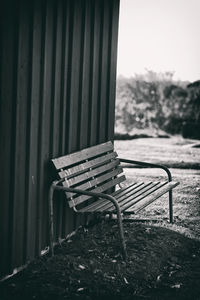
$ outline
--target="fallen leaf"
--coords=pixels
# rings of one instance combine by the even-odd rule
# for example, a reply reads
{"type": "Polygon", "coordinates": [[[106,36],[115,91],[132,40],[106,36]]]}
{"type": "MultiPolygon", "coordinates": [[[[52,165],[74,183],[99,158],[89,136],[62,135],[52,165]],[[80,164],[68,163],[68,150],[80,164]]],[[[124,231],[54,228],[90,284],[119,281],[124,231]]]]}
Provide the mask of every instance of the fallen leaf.
{"type": "Polygon", "coordinates": [[[78,288],[77,291],[80,292],[86,289],[84,288],[86,287],[80,287],[82,288],[78,288]]]}
{"type": "Polygon", "coordinates": [[[124,276],[124,280],[126,284],[130,284],[129,283],[125,277],[124,276]]]}
{"type": "Polygon", "coordinates": [[[96,274],[96,273],[100,273],[102,271],[98,269],[94,269],[93,273],[96,274]]]}
{"type": "Polygon", "coordinates": [[[113,276],[111,276],[107,274],[104,275],[104,276],[109,279],[114,280],[115,280],[115,277],[113,276]]]}
{"type": "Polygon", "coordinates": [[[179,289],[180,288],[182,284],[180,283],[178,283],[169,287],[179,289]]]}
{"type": "Polygon", "coordinates": [[[159,282],[161,281],[162,274],[160,274],[159,276],[158,274],[156,281],[159,282]]]}
{"type": "Polygon", "coordinates": [[[86,269],[85,268],[85,266],[81,265],[77,266],[82,270],[86,269]]]}
{"type": "Polygon", "coordinates": [[[175,273],[178,272],[176,270],[175,271],[171,271],[169,274],[169,278],[170,277],[175,273]]]}

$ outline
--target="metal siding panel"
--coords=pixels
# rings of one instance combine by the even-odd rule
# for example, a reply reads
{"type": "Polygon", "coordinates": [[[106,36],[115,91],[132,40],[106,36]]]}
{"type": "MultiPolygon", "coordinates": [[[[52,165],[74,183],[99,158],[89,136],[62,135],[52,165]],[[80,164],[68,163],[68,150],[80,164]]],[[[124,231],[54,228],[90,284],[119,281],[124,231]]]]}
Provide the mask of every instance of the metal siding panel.
{"type": "MultiPolygon", "coordinates": [[[[53,108],[53,120],[52,145],[53,149],[51,157],[53,157],[58,155],[60,151],[61,137],[62,137],[60,133],[61,129],[61,125],[60,118],[62,117],[62,113],[61,108],[63,99],[61,98],[62,80],[63,71],[62,66],[62,54],[63,46],[62,42],[63,36],[63,9],[62,5],[63,5],[62,1],[58,2],[56,19],[55,48],[55,54],[54,52],[55,60],[55,68],[54,97],[54,101],[52,106],[53,108]]],[[[62,225],[63,221],[62,219],[63,215],[62,211],[63,211],[62,195],[57,195],[58,201],[55,201],[55,217],[56,215],[55,225],[56,239],[61,238],[62,236],[62,225]]]]}
{"type": "Polygon", "coordinates": [[[91,27],[92,29],[91,22],[91,0],[86,0],[85,2],[84,31],[83,35],[84,37],[84,41],[82,62],[83,66],[82,75],[82,83],[81,100],[80,111],[81,109],[80,116],[80,123],[79,134],[80,138],[79,143],[79,148],[82,149],[88,146],[89,141],[88,136],[89,123],[90,119],[89,113],[90,93],[89,95],[90,79],[90,66],[91,60],[90,55],[91,55],[90,51],[91,49],[90,45],[91,41],[91,27]]]}
{"type": "MultiPolygon", "coordinates": [[[[81,109],[80,111],[81,103],[81,95],[82,83],[81,79],[83,70],[83,66],[82,62],[83,58],[83,40],[84,10],[85,3],[81,0],[72,1],[71,12],[73,14],[72,25],[72,30],[69,32],[72,34],[71,39],[72,47],[70,55],[71,62],[70,69],[71,73],[69,74],[70,78],[70,85],[68,97],[69,97],[68,116],[68,128],[67,137],[68,135],[67,144],[67,152],[70,153],[79,149],[80,125],[81,109]]],[[[65,229],[67,234],[68,233],[76,228],[76,218],[74,213],[67,208],[65,216],[65,229]]]]}
{"type": "MultiPolygon", "coordinates": [[[[68,87],[68,105],[67,109],[66,122],[68,125],[68,132],[66,132],[67,138],[67,153],[70,153],[79,149],[79,140],[80,118],[80,98],[81,86],[82,66],[83,44],[83,16],[84,2],[80,0],[71,2],[70,11],[72,15],[70,32],[71,36],[70,38],[71,44],[71,50],[69,54],[70,66],[68,76],[69,76],[68,87]]],[[[74,213],[67,208],[64,215],[65,223],[65,232],[68,233],[75,229],[76,222],[74,213]]]]}
{"type": "Polygon", "coordinates": [[[44,81],[45,59],[45,45],[46,23],[46,0],[41,1],[41,11],[40,9],[41,17],[41,32],[37,34],[41,35],[41,47],[39,55],[40,64],[40,68],[39,75],[40,81],[38,95],[39,106],[38,115],[38,122],[37,126],[38,126],[37,149],[38,156],[37,157],[37,185],[36,212],[36,243],[35,247],[36,255],[40,255],[42,247],[41,225],[42,213],[42,204],[43,194],[42,196],[43,188],[43,181],[42,183],[43,170],[42,159],[43,161],[42,152],[43,148],[42,144],[43,126],[43,117],[44,101],[43,97],[44,81]]]}
{"type": "Polygon", "coordinates": [[[71,63],[70,56],[71,52],[70,31],[70,27],[72,16],[72,14],[70,14],[70,2],[68,1],[62,0],[63,14],[62,45],[62,53],[61,74],[62,72],[61,81],[61,104],[60,111],[61,109],[60,116],[60,152],[62,156],[66,153],[67,127],[68,129],[67,122],[67,113],[69,88],[70,68],[70,61],[71,63]]]}
{"type": "Polygon", "coordinates": [[[107,92],[109,79],[108,74],[109,59],[108,55],[109,49],[109,1],[104,0],[103,15],[103,20],[101,36],[102,41],[101,54],[101,67],[100,88],[99,109],[100,120],[99,118],[99,138],[98,142],[101,143],[105,141],[106,141],[106,124],[107,120],[106,115],[108,104],[107,92]]]}
{"type": "Polygon", "coordinates": [[[91,104],[90,137],[90,145],[94,145],[98,143],[98,137],[99,119],[98,102],[99,96],[99,92],[100,70],[100,57],[101,41],[100,36],[101,38],[100,32],[101,34],[101,15],[102,7],[101,9],[102,4],[101,2],[96,0],[95,2],[94,11],[93,16],[94,14],[93,20],[92,43],[93,41],[92,50],[93,54],[92,55],[92,62],[91,89],[92,89],[91,94],[91,104]]]}
{"type": "MultiPolygon", "coordinates": [[[[72,57],[72,38],[73,16],[73,1],[67,1],[63,0],[63,20],[64,18],[63,27],[63,47],[62,51],[63,59],[63,71],[62,86],[63,92],[62,90],[61,109],[61,116],[60,120],[61,124],[61,140],[60,144],[61,148],[60,153],[62,156],[68,152],[67,148],[69,143],[68,141],[69,121],[69,116],[70,112],[69,111],[70,101],[71,79],[72,57]]],[[[64,194],[59,194],[59,200],[61,201],[62,213],[62,226],[60,234],[63,239],[67,234],[73,230],[74,220],[73,216],[73,212],[68,208],[64,194]]]]}
{"type": "Polygon", "coordinates": [[[117,52],[118,32],[119,10],[119,1],[117,0],[112,0],[112,6],[110,19],[111,23],[110,42],[109,64],[109,76],[110,80],[109,85],[109,92],[108,99],[109,103],[108,108],[108,112],[107,116],[108,122],[107,121],[108,126],[107,130],[108,140],[114,140],[114,133],[115,111],[115,106],[116,84],[116,72],[117,52]]]}
{"type": "Polygon", "coordinates": [[[0,128],[1,132],[0,137],[0,155],[2,159],[1,164],[0,182],[1,186],[0,217],[0,277],[11,272],[12,271],[11,258],[12,247],[11,243],[12,227],[12,202],[13,188],[12,186],[14,177],[13,174],[13,163],[14,155],[13,142],[15,133],[13,129],[13,119],[15,119],[15,105],[14,98],[16,90],[15,89],[16,68],[17,42],[17,33],[18,27],[17,8],[14,4],[11,7],[9,2],[5,2],[3,8],[1,22],[2,35],[0,35],[1,41],[1,54],[0,61],[1,65],[0,76],[1,80],[0,81],[1,86],[0,93],[0,128]]]}
{"type": "Polygon", "coordinates": [[[83,1],[78,0],[73,3],[74,5],[73,20],[72,43],[71,71],[71,80],[70,93],[69,97],[70,103],[68,110],[69,110],[69,115],[68,113],[69,121],[68,144],[67,152],[69,153],[78,150],[78,146],[79,142],[78,142],[80,123],[80,90],[81,86],[82,66],[83,41],[83,32],[82,34],[83,26],[83,1]]]}
{"type": "Polygon", "coordinates": [[[40,139],[41,148],[40,157],[41,155],[40,168],[40,197],[41,213],[39,223],[40,245],[39,249],[43,249],[47,246],[48,240],[48,230],[47,232],[48,224],[48,210],[47,199],[49,183],[49,171],[48,167],[51,154],[51,144],[50,146],[51,136],[50,138],[52,126],[51,121],[51,105],[53,94],[52,83],[53,85],[53,47],[54,37],[52,33],[54,32],[54,10],[53,1],[47,1],[46,10],[45,27],[45,31],[44,58],[44,65],[42,103],[41,116],[41,141],[40,139]]]}
{"type": "Polygon", "coordinates": [[[27,180],[26,176],[27,166],[27,134],[28,106],[27,104],[28,100],[29,74],[30,65],[29,64],[30,42],[30,12],[25,2],[21,1],[20,6],[19,34],[18,51],[17,87],[16,100],[16,121],[15,128],[16,132],[15,145],[15,151],[14,180],[14,193],[13,216],[13,244],[12,261],[15,266],[19,266],[25,263],[25,232],[26,216],[25,212],[27,203],[26,202],[26,192],[27,180]]]}
{"type": "Polygon", "coordinates": [[[52,143],[52,155],[53,157],[58,155],[59,154],[60,134],[60,115],[61,109],[60,111],[61,103],[61,82],[62,70],[61,66],[62,60],[62,39],[63,21],[62,16],[63,18],[61,2],[59,0],[58,5],[56,19],[56,25],[55,23],[56,28],[55,39],[55,54],[54,52],[55,60],[55,80],[53,84],[54,84],[54,99],[52,107],[53,109],[53,122],[52,143]]]}
{"type": "Polygon", "coordinates": [[[27,213],[26,247],[27,257],[28,261],[33,258],[38,251],[38,248],[36,251],[37,229],[37,223],[38,211],[37,207],[38,203],[37,200],[38,178],[38,162],[40,153],[38,153],[39,126],[40,101],[40,90],[41,60],[42,38],[42,8],[40,0],[36,0],[34,4],[33,10],[32,39],[32,71],[31,75],[30,98],[30,117],[29,140],[29,159],[28,166],[29,170],[28,177],[27,213]]]}

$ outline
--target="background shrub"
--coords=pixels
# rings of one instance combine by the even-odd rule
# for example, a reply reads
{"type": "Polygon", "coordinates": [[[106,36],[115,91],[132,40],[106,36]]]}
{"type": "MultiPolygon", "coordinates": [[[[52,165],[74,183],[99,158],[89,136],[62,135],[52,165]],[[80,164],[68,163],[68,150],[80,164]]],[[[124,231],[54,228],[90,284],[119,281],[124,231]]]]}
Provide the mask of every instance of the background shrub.
{"type": "Polygon", "coordinates": [[[171,134],[178,134],[182,132],[182,124],[185,122],[192,122],[196,123],[200,122],[200,81],[196,81],[190,84],[187,82],[173,80],[173,72],[160,73],[156,73],[152,71],[147,71],[146,75],[137,75],[131,78],[119,77],[117,81],[116,100],[116,131],[119,132],[122,127],[125,133],[130,133],[134,130],[139,129],[150,129],[157,130],[159,129],[171,134]]]}

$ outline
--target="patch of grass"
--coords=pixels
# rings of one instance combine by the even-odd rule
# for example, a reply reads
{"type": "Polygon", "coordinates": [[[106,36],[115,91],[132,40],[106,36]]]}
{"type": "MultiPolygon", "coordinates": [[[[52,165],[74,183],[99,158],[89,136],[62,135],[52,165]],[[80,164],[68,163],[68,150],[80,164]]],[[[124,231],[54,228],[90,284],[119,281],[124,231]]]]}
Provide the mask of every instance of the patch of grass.
{"type": "Polygon", "coordinates": [[[200,169],[200,164],[199,160],[200,154],[200,149],[194,147],[195,143],[198,144],[198,142],[193,140],[185,139],[179,136],[175,136],[171,138],[161,138],[163,139],[155,138],[151,138],[145,139],[145,138],[126,141],[115,141],[114,145],[116,150],[120,157],[156,163],[164,164],[169,167],[185,169],[200,169]]]}

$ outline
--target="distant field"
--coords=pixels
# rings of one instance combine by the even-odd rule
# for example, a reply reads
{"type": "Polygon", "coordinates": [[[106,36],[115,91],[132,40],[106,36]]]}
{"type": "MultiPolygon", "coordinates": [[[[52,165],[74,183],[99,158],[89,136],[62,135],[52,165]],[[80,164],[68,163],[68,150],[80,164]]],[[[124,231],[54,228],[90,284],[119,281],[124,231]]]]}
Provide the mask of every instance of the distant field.
{"type": "MultiPolygon", "coordinates": [[[[127,141],[115,141],[115,147],[120,157],[128,158],[136,160],[141,160],[149,162],[160,163],[169,166],[174,180],[180,182],[180,185],[173,190],[174,202],[174,214],[175,224],[171,225],[166,222],[160,222],[156,224],[159,226],[166,226],[176,231],[181,232],[190,237],[199,238],[200,236],[200,148],[198,147],[200,141],[196,140],[186,140],[180,137],[175,137],[168,139],[151,138],[145,139],[138,139],[127,141]]],[[[148,181],[152,179],[160,181],[165,174],[162,170],[138,168],[126,168],[125,170],[128,181],[148,181]]],[[[168,206],[167,195],[165,195],[147,208],[140,214],[139,218],[146,218],[163,220],[168,218],[168,206]]]]}
{"type": "Polygon", "coordinates": [[[163,163],[170,167],[200,169],[200,140],[196,140],[184,139],[179,136],[168,138],[141,138],[125,141],[115,140],[115,147],[119,155],[128,158],[138,160],[149,161],[157,163],[163,163]]]}

